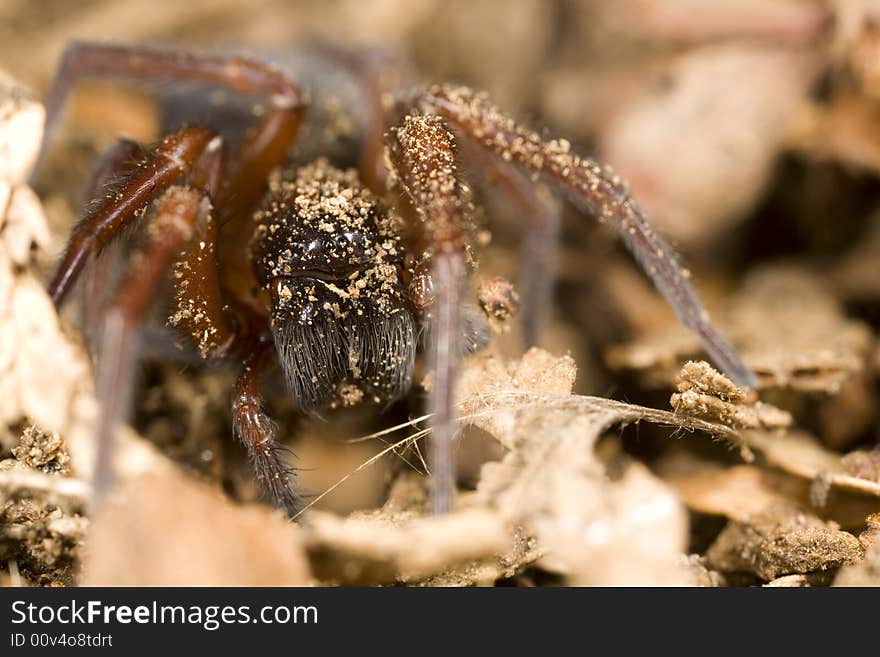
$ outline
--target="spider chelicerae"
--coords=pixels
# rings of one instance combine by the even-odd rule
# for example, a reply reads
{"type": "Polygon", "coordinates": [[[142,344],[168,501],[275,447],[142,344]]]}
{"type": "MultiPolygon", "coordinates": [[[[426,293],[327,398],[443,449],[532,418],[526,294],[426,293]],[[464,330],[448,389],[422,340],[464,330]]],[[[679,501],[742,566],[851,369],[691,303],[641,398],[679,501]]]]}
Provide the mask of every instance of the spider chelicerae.
{"type": "Polygon", "coordinates": [[[419,335],[424,335],[433,375],[431,389],[433,506],[438,513],[450,509],[453,496],[454,381],[459,358],[475,341],[466,305],[466,281],[475,266],[471,190],[460,174],[460,159],[465,158],[520,204],[527,219],[541,231],[544,184],[561,192],[579,209],[616,227],[632,254],[687,327],[698,335],[710,357],[738,383],[753,386],[755,378],[728,343],[714,330],[672,248],[652,228],[622,181],[603,165],[573,153],[567,140],[548,140],[505,115],[483,95],[461,86],[405,87],[383,57],[319,48],[302,57],[312,64],[281,69],[250,58],[158,50],[137,46],[77,43],[67,49],[47,99],[45,142],[50,139],[68,95],[80,78],[97,76],[193,84],[226,91],[234,101],[220,108],[210,95],[188,92],[169,100],[168,133],[151,149],[121,139],[96,165],[88,211],[73,230],[49,291],[59,308],[85,267],[129,227],[137,227],[137,243],[104,315],[97,387],[102,404],[95,489],[104,491],[110,480],[113,428],[123,412],[125,383],[132,373],[132,345],[138,327],[169,274],[175,291],[170,322],[190,336],[201,357],[234,363],[240,371],[231,397],[234,431],[247,449],[263,493],[294,517],[303,504],[277,446],[274,425],[263,410],[263,374],[278,359],[294,402],[304,412],[365,401],[386,405],[411,389],[419,335]],[[255,97],[263,102],[259,113],[252,110],[255,97]]]}

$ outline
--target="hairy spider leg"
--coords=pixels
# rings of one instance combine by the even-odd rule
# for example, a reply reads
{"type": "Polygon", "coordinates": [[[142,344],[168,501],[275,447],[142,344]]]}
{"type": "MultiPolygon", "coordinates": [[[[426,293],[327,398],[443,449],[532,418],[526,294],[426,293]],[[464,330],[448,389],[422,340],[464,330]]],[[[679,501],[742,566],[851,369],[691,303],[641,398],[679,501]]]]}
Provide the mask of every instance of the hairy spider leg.
{"type": "Polygon", "coordinates": [[[218,256],[224,264],[222,286],[241,303],[249,303],[252,276],[247,267],[247,259],[241,257],[251,230],[250,212],[264,190],[269,172],[283,161],[296,135],[306,104],[299,87],[276,68],[247,58],[218,56],[158,50],[137,46],[80,42],[73,42],[65,51],[47,97],[45,127],[40,159],[57,127],[65,102],[79,80],[84,78],[109,77],[128,79],[176,80],[213,84],[241,94],[269,97],[270,107],[258,125],[249,131],[230,161],[227,182],[214,200],[217,208],[219,225],[234,224],[225,229],[218,256]]]}
{"type": "MultiPolygon", "coordinates": [[[[93,169],[88,183],[85,188],[84,199],[85,215],[115,194],[119,186],[124,183],[144,160],[146,152],[142,145],[127,139],[119,139],[104,152],[93,169]]],[[[120,260],[122,254],[112,249],[105,249],[83,270],[83,293],[81,299],[81,321],[84,335],[91,337],[97,336],[111,291],[108,283],[120,260]]]]}
{"type": "MultiPolygon", "coordinates": [[[[185,329],[197,344],[203,358],[224,353],[234,337],[233,325],[225,312],[217,274],[216,249],[216,225],[212,213],[204,221],[196,222],[193,235],[177,263],[174,280],[177,308],[186,307],[190,312],[175,312],[174,324],[185,329]]],[[[92,175],[86,194],[86,208],[95,207],[115,197],[119,188],[146,157],[147,150],[143,145],[121,138],[102,156],[92,175]]],[[[123,259],[116,249],[104,249],[84,272],[85,293],[82,300],[83,325],[89,334],[94,334],[104,314],[108,302],[107,293],[111,285],[111,272],[123,259]]],[[[221,186],[225,159],[221,138],[213,139],[194,163],[186,178],[189,186],[202,190],[212,199],[216,198],[221,186]]]]}
{"type": "MultiPolygon", "coordinates": [[[[66,50],[46,103],[46,122],[42,152],[55,130],[64,102],[80,77],[96,77],[197,81],[215,84],[243,94],[268,96],[272,104],[262,120],[248,132],[230,161],[224,184],[221,141],[210,141],[211,133],[203,128],[185,128],[166,138],[150,159],[141,166],[117,194],[77,227],[50,291],[58,307],[92,251],[99,251],[135,213],[164,192],[186,169],[190,171],[188,183],[205,191],[205,200],[215,200],[219,222],[208,212],[192,225],[190,239],[176,246],[187,249],[175,269],[178,310],[184,301],[192,306],[175,317],[193,336],[203,357],[221,355],[233,350],[244,355],[266,329],[265,318],[251,294],[253,277],[244,251],[252,230],[251,212],[265,188],[270,171],[283,162],[297,134],[306,104],[298,86],[275,68],[246,58],[229,58],[154,50],[136,46],[76,43],[66,50]],[[238,307],[236,324],[226,300],[238,307]],[[200,160],[196,159],[205,148],[213,152],[200,160]],[[218,224],[225,228],[221,241],[218,224]],[[222,277],[217,272],[222,262],[222,277]]],[[[101,379],[120,384],[130,369],[130,329],[126,323],[108,318],[105,362],[119,361],[101,379]]],[[[124,298],[147,300],[156,292],[152,282],[125,281],[119,292],[124,298]]],[[[121,399],[111,400],[109,413],[102,410],[102,423],[111,428],[123,405],[121,399]]],[[[277,482],[264,489],[276,503],[289,508],[288,500],[297,497],[290,489],[283,496],[276,493],[277,482]]],[[[98,471],[109,472],[109,449],[99,450],[108,465],[98,471]]],[[[110,429],[104,429],[98,444],[109,443],[110,429]]],[[[164,253],[158,244],[148,243],[147,252],[164,253]]],[[[281,460],[274,468],[280,473],[281,460]]]]}
{"type": "Polygon", "coordinates": [[[457,170],[454,138],[439,117],[408,115],[389,135],[390,160],[408,200],[409,208],[404,208],[406,214],[414,215],[422,247],[422,261],[416,268],[430,267],[430,294],[421,302],[430,315],[431,329],[430,359],[434,374],[431,390],[432,434],[431,438],[432,500],[434,513],[443,513],[451,510],[454,493],[454,468],[453,447],[456,430],[454,403],[454,387],[460,355],[461,329],[460,307],[468,274],[466,247],[466,228],[468,204],[457,170]]]}
{"type": "Polygon", "coordinates": [[[150,79],[159,81],[174,80],[209,83],[243,94],[270,96],[274,107],[292,107],[300,104],[301,96],[298,88],[277,69],[247,58],[213,56],[183,52],[157,50],[135,45],[110,44],[86,42],[73,42],[65,49],[45,101],[44,137],[36,170],[57,128],[67,98],[80,80],[86,78],[150,79]]]}
{"type": "Polygon", "coordinates": [[[615,226],[629,250],[676,313],[681,323],[697,335],[709,355],[724,372],[739,384],[755,388],[755,375],[743,362],[737,352],[714,328],[694,289],[688,280],[690,273],[679,264],[677,254],[647,221],[641,208],[620,179],[609,170],[590,159],[579,157],[571,152],[569,143],[563,140],[544,140],[536,133],[521,126],[490,103],[485,96],[464,87],[434,86],[424,92],[418,101],[423,110],[442,116],[465,135],[505,160],[518,163],[533,173],[539,174],[566,192],[578,207],[615,226]]]}
{"type": "Polygon", "coordinates": [[[102,250],[138,212],[161,194],[190,169],[215,136],[210,130],[197,127],[188,127],[173,133],[164,139],[151,155],[132,174],[115,196],[109,198],[81,221],[73,230],[63,257],[49,288],[49,293],[56,307],[60,307],[69,291],[81,272],[89,256],[102,250]]]}
{"type": "Polygon", "coordinates": [[[270,338],[264,338],[255,344],[243,361],[233,392],[233,421],[235,433],[246,448],[260,488],[274,505],[284,509],[291,518],[295,517],[303,507],[303,499],[291,484],[294,470],[286,464],[276,439],[277,427],[263,409],[262,391],[264,374],[272,361],[270,357],[275,347],[270,338]]]}
{"type": "Polygon", "coordinates": [[[204,191],[175,185],[165,190],[149,209],[144,232],[144,240],[121,282],[105,318],[98,372],[98,396],[102,403],[97,436],[97,455],[93,483],[94,500],[99,503],[112,483],[113,475],[114,433],[117,423],[124,417],[128,401],[134,356],[133,344],[136,328],[142,319],[166,273],[185,245],[191,239],[197,224],[206,221],[211,211],[210,201],[204,191]]]}
{"type": "Polygon", "coordinates": [[[187,177],[187,183],[192,187],[204,191],[212,205],[212,212],[207,213],[202,220],[195,223],[192,236],[175,262],[173,279],[176,311],[169,320],[172,325],[182,328],[190,335],[202,358],[224,356],[231,348],[239,333],[233,319],[227,310],[218,272],[217,247],[218,235],[213,202],[219,195],[223,179],[225,155],[219,136],[209,147],[195,165],[187,177]]]}
{"type": "Polygon", "coordinates": [[[121,182],[121,178],[130,176],[138,166],[145,158],[146,152],[143,145],[130,139],[120,138],[103,153],[92,170],[89,181],[85,188],[84,198],[86,207],[92,207],[102,202],[107,196],[110,191],[115,191],[114,182],[121,182]]]}
{"type": "MultiPolygon", "coordinates": [[[[141,245],[127,271],[120,283],[104,320],[98,376],[98,393],[101,405],[97,437],[97,447],[93,486],[93,498],[97,504],[112,484],[113,477],[114,429],[127,412],[135,350],[133,345],[135,332],[172,263],[182,257],[188,266],[178,269],[190,284],[206,287],[206,278],[216,273],[216,263],[204,256],[213,252],[213,246],[197,240],[211,239],[214,235],[210,199],[219,189],[223,164],[222,139],[213,136],[201,153],[191,164],[185,180],[188,186],[172,185],[147,210],[148,215],[141,245]],[[181,251],[186,245],[201,244],[199,255],[193,256],[191,247],[181,255],[181,251]]],[[[231,330],[223,313],[218,311],[216,318],[219,328],[231,337],[231,330]]],[[[215,287],[209,298],[219,298],[219,290],[215,287]]]]}

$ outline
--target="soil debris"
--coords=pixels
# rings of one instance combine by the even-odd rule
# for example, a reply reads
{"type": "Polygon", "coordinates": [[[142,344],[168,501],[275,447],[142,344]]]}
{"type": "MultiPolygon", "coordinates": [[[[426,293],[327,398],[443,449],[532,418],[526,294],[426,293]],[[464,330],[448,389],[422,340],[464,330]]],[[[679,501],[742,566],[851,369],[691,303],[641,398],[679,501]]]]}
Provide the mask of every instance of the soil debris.
{"type": "Polygon", "coordinates": [[[863,548],[867,551],[873,548],[880,540],[880,513],[872,513],[865,519],[866,528],[859,536],[859,540],[863,548]]]}
{"type": "Polygon", "coordinates": [[[62,484],[57,492],[51,488],[42,490],[37,486],[27,486],[33,475],[48,482],[63,482],[64,478],[59,475],[42,475],[21,464],[8,464],[0,461],[0,563],[7,564],[14,561],[19,572],[28,581],[39,586],[72,585],[75,580],[81,546],[86,537],[89,521],[79,513],[58,505],[58,497],[67,492],[62,484]]]}
{"type": "Polygon", "coordinates": [[[480,285],[477,295],[478,302],[492,330],[496,332],[507,332],[510,328],[510,322],[518,313],[520,309],[520,298],[513,286],[508,280],[500,276],[496,276],[483,281],[480,285]]]}
{"type": "MultiPolygon", "coordinates": [[[[386,0],[295,4],[282,0],[197,0],[157,13],[153,0],[87,1],[66,12],[27,2],[0,3],[0,38],[7,62],[35,93],[0,73],[0,583],[16,585],[517,585],[880,586],[878,420],[880,263],[878,10],[870,3],[780,2],[666,3],[655,0],[524,2],[420,0],[403,13],[386,0]],[[239,50],[270,60],[304,85],[341,78],[339,103],[316,101],[308,115],[328,115],[326,126],[303,126],[293,157],[312,163],[307,181],[293,171],[273,176],[279,240],[291,213],[305,216],[315,239],[333,239],[344,225],[362,233],[383,179],[358,181],[356,143],[371,110],[345,111],[360,87],[301,44],[327,40],[334,53],[370,43],[360,61],[381,66],[382,106],[394,109],[392,89],[424,83],[470,99],[470,109],[500,108],[529,119],[528,139],[556,133],[551,165],[571,164],[588,151],[617,171],[659,232],[679,245],[688,265],[685,280],[699,290],[716,325],[758,376],[756,391],[736,386],[706,363],[700,345],[608,234],[574,205],[509,194],[465,147],[454,163],[480,231],[469,259],[481,264],[464,313],[489,344],[460,362],[458,478],[454,511],[439,519],[429,513],[430,467],[424,458],[431,420],[420,409],[427,387],[380,413],[354,403],[386,396],[364,387],[369,371],[346,342],[338,346],[339,364],[351,377],[331,389],[335,407],[320,419],[302,417],[278,377],[267,377],[267,406],[302,487],[315,502],[293,525],[263,503],[243,452],[230,431],[231,369],[201,366],[197,351],[178,352],[156,326],[146,325],[132,426],[119,426],[114,491],[100,509],[91,505],[96,417],[92,364],[78,331],[76,299],[59,319],[45,291],[45,279],[82,209],[81,190],[99,153],[122,134],[147,144],[161,140],[164,118],[193,120],[188,92],[174,84],[140,88],[96,81],[78,86],[32,190],[28,183],[42,136],[44,92],[70,33],[80,38],[196,47],[239,50]],[[313,147],[321,134],[338,139],[337,150],[313,147]],[[558,245],[541,243],[558,230],[558,245]],[[511,280],[524,292],[522,309],[511,280]]],[[[396,278],[408,235],[391,215],[370,244],[320,242],[322,253],[354,267],[369,249],[382,250],[384,262],[365,276],[312,289],[279,286],[278,297],[315,304],[332,327],[353,313],[352,298],[397,308],[396,278]]],[[[188,299],[177,315],[184,325],[205,322],[199,299],[188,299]]],[[[267,265],[280,277],[299,255],[281,249],[267,265]]],[[[416,358],[413,379],[431,381],[430,367],[416,358]]],[[[503,150],[513,159],[523,149],[508,143],[503,150]]],[[[416,331],[394,339],[416,345],[416,331]]],[[[170,308],[156,304],[162,324],[170,308]]],[[[217,346],[209,333],[200,346],[217,346]]]]}
{"type": "Polygon", "coordinates": [[[880,482],[880,445],[869,450],[855,450],[843,456],[840,461],[840,466],[844,473],[848,474],[861,479],[876,482],[880,482]]]}
{"type": "Polygon", "coordinates": [[[838,568],[843,565],[858,563],[862,559],[863,550],[857,538],[851,534],[839,530],[835,523],[824,522],[816,517],[788,507],[773,507],[753,516],[746,522],[733,522],[721,533],[706,554],[710,566],[725,573],[749,572],[768,582],[785,575],[808,573],[838,568]]]}
{"type": "Polygon", "coordinates": [[[22,434],[18,446],[11,451],[18,461],[43,472],[65,474],[69,473],[69,465],[70,457],[61,438],[57,433],[45,431],[31,424],[22,434]]]}
{"type": "Polygon", "coordinates": [[[670,403],[676,413],[683,413],[704,418],[738,428],[786,428],[792,424],[792,416],[787,412],[757,400],[756,392],[735,384],[704,361],[688,361],[681,370],[676,385],[678,392],[671,396],[670,403]]]}

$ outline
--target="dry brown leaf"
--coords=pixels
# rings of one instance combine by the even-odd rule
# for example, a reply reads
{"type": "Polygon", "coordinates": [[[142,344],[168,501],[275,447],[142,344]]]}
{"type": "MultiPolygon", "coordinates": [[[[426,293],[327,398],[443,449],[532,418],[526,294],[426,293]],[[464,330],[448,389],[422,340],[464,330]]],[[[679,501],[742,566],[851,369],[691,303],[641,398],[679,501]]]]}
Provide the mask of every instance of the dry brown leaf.
{"type": "Polygon", "coordinates": [[[317,575],[323,580],[351,583],[408,581],[435,584],[475,584],[510,576],[533,561],[567,576],[572,583],[694,583],[695,574],[680,564],[687,531],[687,518],[681,505],[668,488],[639,463],[630,465],[619,480],[611,482],[593,452],[595,440],[611,424],[644,420],[708,431],[735,440],[735,432],[721,425],[604,399],[570,395],[576,369],[570,358],[556,358],[539,349],[531,349],[521,360],[507,363],[488,353],[471,357],[463,371],[458,391],[464,424],[480,426],[510,450],[502,460],[484,465],[476,493],[460,497],[456,512],[445,518],[426,517],[426,492],[400,479],[384,508],[346,518],[311,511],[306,517],[307,541],[317,575]]]}
{"type": "Polygon", "coordinates": [[[0,70],[0,180],[10,185],[17,186],[25,183],[37,156],[43,129],[44,113],[42,105],[32,100],[29,93],[4,72],[0,70]]]}
{"type": "Polygon", "coordinates": [[[663,480],[672,487],[689,508],[699,513],[724,516],[730,519],[743,522],[753,515],[772,505],[786,504],[835,522],[847,530],[858,531],[864,526],[865,516],[873,512],[880,503],[877,498],[833,485],[822,500],[816,500],[814,481],[775,469],[750,465],[738,465],[725,467],[713,462],[681,454],[664,457],[657,465],[658,472],[663,480]],[[818,501],[825,502],[820,507],[818,501]]]}
{"type": "MultiPolygon", "coordinates": [[[[869,360],[872,355],[873,334],[865,323],[847,318],[826,281],[807,270],[793,267],[775,267],[756,270],[748,276],[740,290],[731,300],[718,324],[737,346],[745,361],[756,373],[760,389],[798,416],[809,414],[817,432],[825,443],[835,448],[845,448],[862,435],[876,416],[869,360]]],[[[650,385],[665,385],[672,380],[674,369],[681,360],[699,352],[697,341],[680,327],[669,324],[630,343],[613,348],[608,354],[608,363],[615,368],[637,370],[650,385]]]]}
{"type": "Polygon", "coordinates": [[[600,434],[612,424],[645,420],[689,428],[698,428],[734,439],[736,434],[722,425],[600,398],[574,396],[551,392],[529,393],[522,382],[532,381],[570,387],[574,364],[533,349],[518,363],[507,367],[489,356],[473,362],[474,370],[464,375],[469,396],[464,404],[478,419],[462,418],[466,422],[476,422],[511,450],[501,462],[485,464],[477,490],[477,501],[496,510],[512,524],[521,525],[543,551],[542,565],[566,574],[572,582],[583,584],[682,583],[693,581],[677,561],[683,551],[688,522],[681,504],[666,486],[639,464],[632,464],[618,481],[610,481],[592,451],[600,434]],[[480,375],[486,379],[481,388],[480,375]]]}
{"type": "MultiPolygon", "coordinates": [[[[757,374],[760,388],[784,388],[803,393],[837,394],[845,382],[864,371],[872,342],[871,331],[864,323],[846,318],[828,286],[820,277],[806,270],[789,267],[760,268],[749,274],[718,323],[736,344],[745,361],[757,374]]],[[[607,360],[613,367],[648,371],[655,380],[670,381],[675,374],[669,367],[700,351],[697,341],[679,326],[668,325],[631,343],[612,349],[607,360]]]]}
{"type": "Polygon", "coordinates": [[[504,522],[500,515],[490,509],[473,504],[473,496],[460,496],[456,511],[445,517],[431,518],[426,480],[412,472],[404,472],[396,480],[383,507],[372,511],[356,513],[346,518],[328,513],[310,512],[305,519],[306,543],[316,576],[326,583],[357,584],[377,584],[404,583],[435,586],[468,586],[490,584],[501,578],[512,576],[541,556],[534,541],[504,522]]]}
{"type": "Polygon", "coordinates": [[[825,448],[813,437],[803,431],[795,431],[784,434],[769,433],[758,431],[744,431],[741,438],[752,448],[763,453],[768,463],[784,471],[805,479],[818,482],[824,486],[848,492],[880,497],[880,482],[872,481],[854,476],[846,472],[841,462],[842,456],[825,448]]]}
{"type": "Polygon", "coordinates": [[[262,505],[238,506],[227,499],[217,489],[198,482],[179,472],[170,471],[164,474],[151,474],[131,480],[119,488],[93,518],[81,583],[88,586],[302,586],[311,583],[311,575],[303,545],[301,528],[289,522],[282,513],[262,505]]]}
{"type": "Polygon", "coordinates": [[[751,465],[739,465],[725,468],[711,462],[674,460],[669,459],[661,463],[660,472],[662,479],[674,489],[688,507],[698,512],[713,515],[722,515],[733,520],[744,521],[771,505],[790,502],[794,496],[779,479],[778,475],[751,465]]]}
{"type": "Polygon", "coordinates": [[[317,576],[325,581],[349,584],[369,584],[399,582],[417,582],[428,577],[455,571],[464,564],[469,569],[471,562],[492,558],[505,552],[512,542],[512,534],[498,515],[486,509],[463,509],[438,518],[420,517],[410,514],[391,514],[382,512],[358,514],[345,518],[317,511],[309,514],[306,521],[306,538],[308,550],[317,576]]]}

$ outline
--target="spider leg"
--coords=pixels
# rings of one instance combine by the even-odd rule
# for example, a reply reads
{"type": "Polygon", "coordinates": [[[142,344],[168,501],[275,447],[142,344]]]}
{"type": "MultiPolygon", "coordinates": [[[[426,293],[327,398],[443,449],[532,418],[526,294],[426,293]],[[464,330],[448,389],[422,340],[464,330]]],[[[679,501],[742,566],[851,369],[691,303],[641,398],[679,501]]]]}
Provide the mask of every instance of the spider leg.
{"type": "Polygon", "coordinates": [[[93,169],[84,196],[86,207],[101,203],[102,198],[114,189],[114,180],[131,175],[144,158],[145,149],[140,143],[124,138],[120,138],[103,153],[93,169]]]}
{"type": "Polygon", "coordinates": [[[271,361],[273,343],[269,338],[258,341],[243,361],[233,394],[233,421],[235,433],[246,447],[262,492],[275,506],[285,509],[289,517],[294,518],[303,506],[303,500],[291,485],[290,481],[293,471],[284,461],[275,438],[277,431],[276,426],[263,410],[262,389],[262,377],[271,361]]]}
{"type": "Polygon", "coordinates": [[[450,250],[434,254],[431,273],[435,293],[432,311],[433,328],[431,350],[434,378],[431,391],[432,433],[430,454],[434,485],[433,492],[433,509],[436,514],[451,511],[455,489],[453,443],[457,432],[455,408],[454,390],[460,356],[460,339],[461,325],[460,312],[463,285],[467,272],[462,254],[450,250]]]}
{"type": "MultiPolygon", "coordinates": [[[[195,222],[192,236],[174,267],[174,295],[176,311],[169,317],[169,324],[182,328],[191,336],[202,358],[221,356],[228,352],[240,332],[228,311],[218,272],[217,244],[218,234],[214,212],[207,213],[200,221],[195,222]]],[[[220,192],[224,167],[224,152],[219,137],[213,148],[207,149],[197,161],[187,177],[188,184],[205,192],[209,201],[216,199],[220,192]]]]}
{"type": "Polygon", "coordinates": [[[174,80],[200,82],[224,87],[238,93],[270,96],[273,110],[288,110],[285,112],[269,112],[264,122],[277,126],[279,114],[299,114],[293,110],[301,109],[302,100],[299,88],[276,69],[260,62],[240,57],[223,57],[172,51],[157,50],[141,46],[78,42],[73,42],[66,48],[45,100],[45,117],[43,142],[38,160],[38,165],[57,128],[65,102],[79,80],[84,78],[107,77],[130,79],[174,80]]]}
{"type": "Polygon", "coordinates": [[[362,179],[369,188],[380,195],[384,194],[388,186],[388,173],[384,159],[386,126],[397,123],[393,106],[388,106],[388,99],[393,98],[393,91],[400,88],[409,73],[405,61],[387,52],[377,49],[368,49],[351,58],[353,66],[358,69],[364,96],[364,109],[367,114],[367,121],[363,145],[361,150],[359,169],[362,179]]]}
{"type": "Polygon", "coordinates": [[[553,290],[556,274],[556,260],[561,222],[561,207],[557,200],[544,185],[537,184],[512,164],[494,156],[484,148],[464,142],[462,150],[479,171],[487,189],[498,191],[522,212],[525,223],[521,245],[519,289],[523,300],[521,318],[524,342],[527,348],[538,344],[545,324],[552,311],[553,290]]]}
{"type": "Polygon", "coordinates": [[[465,88],[435,86],[423,93],[418,101],[424,110],[441,115],[465,135],[505,160],[518,163],[533,173],[540,175],[560,188],[582,209],[614,225],[622,236],[625,244],[675,311],[681,322],[698,336],[707,352],[721,369],[738,383],[752,387],[756,385],[754,373],[746,366],[731,345],[715,330],[689,281],[689,272],[679,264],[677,255],[672,248],[648,223],[641,208],[618,177],[594,161],[572,154],[568,142],[561,140],[546,141],[534,132],[519,125],[492,105],[485,97],[465,88]]]}
{"type": "Polygon", "coordinates": [[[430,356],[434,374],[431,390],[432,431],[431,442],[431,462],[433,483],[432,500],[435,513],[448,512],[452,507],[454,491],[453,443],[456,431],[454,387],[460,354],[461,328],[460,308],[468,272],[468,266],[465,237],[468,206],[465,189],[458,178],[454,137],[438,117],[415,116],[409,115],[389,135],[389,150],[396,177],[405,191],[411,211],[416,215],[425,260],[416,269],[425,270],[426,261],[430,262],[430,295],[423,295],[422,304],[430,303],[431,339],[430,356]]]}
{"type": "Polygon", "coordinates": [[[197,127],[188,127],[169,135],[154,152],[129,178],[115,196],[107,199],[74,228],[58,269],[49,287],[49,292],[56,307],[60,307],[70,289],[81,272],[89,256],[102,250],[138,212],[165,191],[190,168],[215,137],[211,131],[197,127]]]}
{"type": "Polygon", "coordinates": [[[101,410],[98,428],[97,453],[93,483],[95,500],[99,502],[112,483],[112,470],[114,446],[114,429],[124,415],[128,401],[134,354],[135,331],[169,268],[187,242],[191,240],[198,224],[207,220],[211,210],[209,199],[203,191],[181,186],[172,186],[164,191],[148,211],[144,242],[132,262],[137,264],[130,267],[121,282],[105,318],[98,371],[98,395],[101,402],[101,410]]]}
{"type": "MultiPolygon", "coordinates": [[[[145,151],[141,145],[131,140],[119,139],[103,153],[93,170],[84,195],[84,208],[95,208],[116,192],[120,183],[130,177],[139,164],[143,162],[145,151]]],[[[109,301],[110,288],[109,281],[122,255],[112,250],[103,250],[84,271],[84,292],[81,298],[81,321],[84,334],[90,337],[97,337],[106,305],[109,301]]]]}
{"type": "MultiPolygon", "coordinates": [[[[218,228],[230,222],[235,225],[224,232],[219,258],[230,271],[224,275],[224,287],[233,287],[232,296],[246,301],[245,290],[250,288],[251,278],[242,253],[253,227],[248,221],[235,221],[249,218],[249,212],[264,190],[269,172],[284,160],[295,137],[304,112],[305,101],[298,86],[277,69],[261,62],[241,57],[227,57],[159,50],[138,46],[75,42],[65,51],[47,97],[44,137],[40,157],[53,136],[67,98],[80,79],[90,77],[112,77],[130,79],[171,80],[198,82],[219,86],[241,94],[269,97],[270,105],[261,121],[249,131],[230,160],[228,181],[213,198],[218,211],[218,228]]],[[[59,289],[63,296],[64,285],[59,289]]]]}
{"type": "MultiPolygon", "coordinates": [[[[49,292],[59,306],[90,255],[102,249],[141,210],[156,200],[146,232],[147,240],[139,256],[141,271],[124,279],[106,321],[99,386],[103,402],[100,428],[96,491],[105,491],[110,479],[112,428],[122,413],[127,396],[124,391],[131,370],[133,331],[156,291],[161,276],[182,249],[174,269],[177,309],[170,321],[189,330],[204,357],[224,354],[234,348],[246,354],[261,318],[252,298],[253,276],[245,250],[253,229],[250,214],[266,187],[269,173],[285,159],[303,116],[305,102],[296,84],[276,69],[254,60],[159,51],[140,47],[77,43],[67,49],[46,101],[46,120],[43,149],[51,139],[67,97],[80,78],[97,76],[142,79],[194,81],[221,86],[239,93],[268,97],[270,103],[261,121],[247,132],[225,168],[220,139],[203,128],[184,128],[169,136],[112,197],[95,210],[75,230],[49,292]],[[182,177],[192,188],[172,187],[182,177]],[[211,200],[216,204],[217,222],[211,214],[211,200]]],[[[274,500],[293,513],[300,503],[286,484],[286,473],[274,447],[272,426],[260,409],[258,372],[263,369],[266,347],[260,347],[260,362],[246,361],[236,391],[236,431],[248,447],[264,488],[274,500]],[[285,479],[284,490],[278,487],[282,473],[285,479]]]]}

